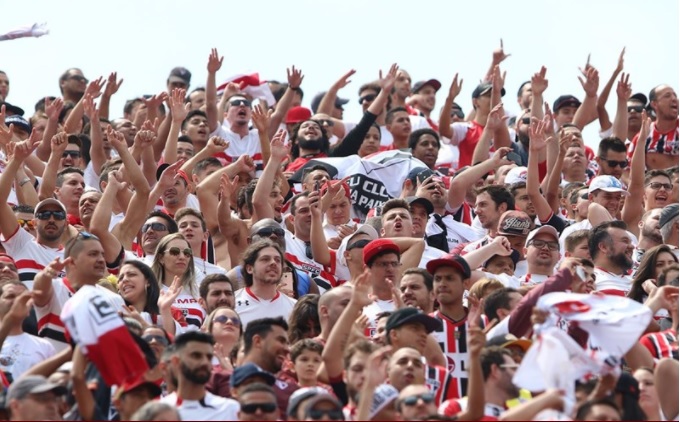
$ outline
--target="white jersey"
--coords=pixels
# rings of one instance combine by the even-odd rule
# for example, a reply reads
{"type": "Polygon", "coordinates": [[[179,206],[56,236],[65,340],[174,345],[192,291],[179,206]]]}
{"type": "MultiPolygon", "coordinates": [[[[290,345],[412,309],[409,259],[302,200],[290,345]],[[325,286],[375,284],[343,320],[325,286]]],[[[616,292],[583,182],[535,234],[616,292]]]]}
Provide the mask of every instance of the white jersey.
{"type": "MultiPolygon", "coordinates": [[[[35,275],[57,258],[63,259],[64,255],[64,250],[62,246],[58,248],[52,248],[39,244],[33,236],[25,230],[18,226],[17,230],[13,235],[6,239],[4,237],[0,239],[7,254],[15,259],[20,281],[25,284],[28,289],[32,291],[35,275]]],[[[62,277],[65,274],[57,274],[62,277]]]]}
{"type": "Polygon", "coordinates": [[[521,285],[520,278],[514,276],[510,276],[504,273],[497,274],[493,274],[488,272],[483,272],[485,278],[492,279],[496,280],[500,282],[506,287],[518,289],[521,285]]]}
{"type": "Polygon", "coordinates": [[[248,323],[254,320],[269,317],[282,317],[287,321],[297,301],[278,291],[272,300],[267,300],[257,297],[250,288],[246,287],[238,290],[235,294],[235,310],[240,317],[242,326],[246,328],[248,323]]]}
{"type": "Polygon", "coordinates": [[[227,271],[223,268],[214,264],[210,263],[199,257],[194,256],[194,265],[195,283],[199,286],[202,281],[207,275],[214,274],[222,274],[226,275],[227,271]]]}
{"type": "Polygon", "coordinates": [[[532,274],[527,274],[519,278],[522,287],[530,287],[538,285],[546,281],[550,276],[546,275],[532,274]]]}
{"type": "Polygon", "coordinates": [[[56,352],[52,344],[46,340],[23,332],[22,334],[9,336],[5,339],[0,352],[0,367],[3,371],[11,373],[14,380],[16,380],[29,369],[35,365],[53,356],[56,352]]]}
{"type": "Polygon", "coordinates": [[[595,286],[596,290],[607,294],[622,296],[627,295],[630,290],[632,283],[632,278],[627,275],[617,275],[598,267],[596,267],[594,271],[595,281],[595,286]]]}
{"type": "MultiPolygon", "coordinates": [[[[206,313],[202,306],[199,303],[197,297],[193,296],[188,288],[184,287],[173,304],[174,307],[182,311],[184,317],[188,325],[187,329],[200,328],[203,322],[206,317],[206,313]]],[[[165,292],[169,289],[169,287],[161,284],[161,290],[165,292]]],[[[196,291],[198,291],[198,287],[196,287],[196,291]]]]}
{"type": "Polygon", "coordinates": [[[420,261],[418,265],[421,268],[426,268],[427,263],[431,260],[440,258],[447,253],[437,248],[433,247],[429,245],[426,245],[420,261]]]}
{"type": "Polygon", "coordinates": [[[396,308],[394,302],[391,300],[386,301],[382,300],[375,300],[373,303],[367,306],[363,309],[362,313],[367,316],[369,322],[366,335],[372,337],[375,333],[377,327],[376,320],[378,315],[385,312],[393,312],[396,308]]]}
{"type": "Polygon", "coordinates": [[[160,401],[174,407],[176,407],[183,421],[239,421],[238,414],[240,407],[239,403],[235,400],[214,395],[206,391],[204,398],[201,400],[184,400],[178,397],[176,391],[160,399],[160,401]]]}
{"type": "Polygon", "coordinates": [[[224,165],[234,162],[242,155],[249,155],[253,160],[256,170],[256,176],[260,176],[264,168],[262,152],[258,133],[257,129],[250,129],[247,135],[243,138],[238,134],[230,130],[230,125],[226,119],[224,123],[215,130],[210,136],[218,136],[228,141],[229,145],[225,151],[214,155],[222,161],[224,165]]]}

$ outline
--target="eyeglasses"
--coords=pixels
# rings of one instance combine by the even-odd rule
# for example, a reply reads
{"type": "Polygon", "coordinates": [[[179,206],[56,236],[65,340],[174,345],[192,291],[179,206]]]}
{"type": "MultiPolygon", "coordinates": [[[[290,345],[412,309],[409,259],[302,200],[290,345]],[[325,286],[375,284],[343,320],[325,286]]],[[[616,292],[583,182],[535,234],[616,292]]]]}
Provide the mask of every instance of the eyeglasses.
{"type": "Polygon", "coordinates": [[[527,124],[527,125],[531,123],[531,118],[529,117],[525,118],[522,118],[521,121],[522,124],[527,124]]]}
{"type": "Polygon", "coordinates": [[[164,346],[168,346],[169,342],[167,338],[163,336],[155,335],[147,335],[142,337],[143,340],[150,344],[154,340],[158,343],[164,346]]]}
{"type": "Polygon", "coordinates": [[[307,412],[307,417],[316,420],[321,420],[325,416],[332,420],[344,420],[344,415],[341,409],[322,410],[314,409],[309,409],[307,412]]]}
{"type": "Polygon", "coordinates": [[[375,98],[378,96],[374,94],[368,94],[364,96],[359,98],[359,103],[360,105],[364,103],[365,102],[369,102],[375,100],[375,98]]]}
{"type": "Polygon", "coordinates": [[[70,80],[75,80],[79,82],[83,82],[87,83],[88,81],[88,79],[81,75],[72,75],[67,78],[70,80]]]}
{"type": "Polygon", "coordinates": [[[531,241],[530,244],[539,249],[543,249],[545,247],[552,251],[558,251],[559,249],[559,243],[557,242],[552,242],[541,240],[536,239],[531,241]]]}
{"type": "Polygon", "coordinates": [[[263,413],[271,413],[276,411],[277,407],[277,403],[252,403],[248,404],[242,404],[240,409],[243,413],[250,414],[254,414],[259,410],[263,413]]]}
{"type": "Polygon", "coordinates": [[[402,265],[401,262],[397,261],[387,262],[389,261],[384,261],[382,262],[375,262],[374,265],[380,268],[385,269],[391,268],[395,269],[400,267],[402,265]]]}
{"type": "Polygon", "coordinates": [[[62,154],[62,158],[70,157],[74,159],[79,158],[81,157],[81,153],[78,151],[64,151],[62,154]]]}
{"type": "Polygon", "coordinates": [[[351,250],[357,248],[362,248],[366,246],[371,241],[368,239],[361,239],[363,240],[359,240],[347,246],[346,250],[351,250]]]}
{"type": "Polygon", "coordinates": [[[231,106],[240,106],[249,107],[251,106],[251,102],[245,99],[234,99],[229,102],[231,106]]]}
{"type": "Polygon", "coordinates": [[[280,238],[284,236],[285,232],[283,228],[277,227],[267,227],[259,230],[254,234],[260,237],[269,237],[273,234],[280,238]]]}
{"type": "Polygon", "coordinates": [[[334,126],[334,122],[332,120],[328,119],[316,119],[317,121],[321,126],[325,126],[332,127],[334,126]]]}
{"type": "Polygon", "coordinates": [[[42,212],[37,212],[35,215],[37,219],[44,221],[46,221],[50,219],[50,217],[54,217],[54,219],[58,221],[62,221],[66,219],[66,213],[63,211],[40,211],[42,212]]]}
{"type": "Polygon", "coordinates": [[[241,321],[236,317],[229,317],[225,315],[221,315],[214,317],[213,322],[216,322],[221,324],[225,324],[230,321],[233,325],[237,327],[241,325],[241,321]]]}
{"type": "Polygon", "coordinates": [[[604,157],[600,157],[600,159],[607,163],[608,166],[614,168],[618,165],[622,168],[622,169],[627,167],[629,163],[628,160],[620,161],[612,160],[608,160],[604,157]]]}
{"type": "Polygon", "coordinates": [[[20,225],[23,228],[34,229],[35,226],[32,220],[17,219],[17,221],[20,225]]]}
{"type": "Polygon", "coordinates": [[[628,105],[627,110],[629,113],[633,111],[639,113],[641,113],[644,109],[644,107],[642,106],[629,106],[628,105]]]}
{"type": "Polygon", "coordinates": [[[652,182],[652,183],[647,184],[647,186],[654,190],[659,190],[662,188],[667,191],[671,191],[673,187],[673,185],[668,183],[652,182]]]}
{"type": "Polygon", "coordinates": [[[167,226],[161,223],[153,222],[155,223],[147,223],[142,226],[142,233],[146,233],[150,229],[152,229],[157,232],[160,231],[168,231],[168,230],[167,226]]]}
{"type": "Polygon", "coordinates": [[[181,249],[178,247],[172,247],[167,250],[167,252],[172,256],[178,256],[183,252],[186,258],[187,257],[188,258],[192,256],[193,254],[192,250],[189,248],[181,249]]]}
{"type": "Polygon", "coordinates": [[[435,397],[433,393],[428,392],[422,394],[405,397],[402,401],[402,404],[406,406],[415,406],[419,400],[422,400],[424,404],[429,404],[433,402],[435,397]]]}

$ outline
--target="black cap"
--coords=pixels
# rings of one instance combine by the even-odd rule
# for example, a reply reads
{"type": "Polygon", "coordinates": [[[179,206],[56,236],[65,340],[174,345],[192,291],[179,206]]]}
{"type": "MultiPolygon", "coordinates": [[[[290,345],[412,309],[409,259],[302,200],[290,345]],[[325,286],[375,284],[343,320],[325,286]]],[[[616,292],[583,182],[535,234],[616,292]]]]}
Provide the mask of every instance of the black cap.
{"type": "Polygon", "coordinates": [[[572,95],[564,95],[559,97],[555,101],[553,105],[553,112],[557,112],[560,109],[567,106],[578,107],[582,104],[579,99],[572,95]]]}
{"type": "Polygon", "coordinates": [[[246,364],[236,367],[231,375],[230,382],[231,387],[234,388],[239,386],[248,379],[254,377],[259,377],[263,379],[265,383],[271,386],[275,384],[275,377],[270,373],[262,369],[254,363],[246,363],[246,364]]]}
{"type": "Polygon", "coordinates": [[[24,111],[23,109],[19,107],[3,101],[0,101],[0,106],[4,105],[5,106],[6,116],[8,117],[12,115],[14,115],[23,116],[25,112],[24,111]]]}
{"type": "Polygon", "coordinates": [[[168,82],[179,82],[183,83],[189,87],[191,79],[191,74],[189,70],[183,67],[176,67],[172,69],[168,78],[168,82]]]}
{"type": "Polygon", "coordinates": [[[441,88],[441,84],[438,80],[434,79],[431,79],[423,81],[419,81],[414,84],[412,88],[412,92],[413,94],[417,94],[423,87],[427,86],[431,86],[435,91],[436,92],[441,88]]]}
{"type": "Polygon", "coordinates": [[[441,330],[441,321],[426,314],[422,311],[416,308],[410,307],[402,308],[395,311],[389,316],[385,326],[387,336],[391,330],[395,329],[407,324],[412,324],[414,323],[423,325],[428,333],[439,330],[441,330]]]}
{"type": "Polygon", "coordinates": [[[424,207],[428,215],[433,213],[434,209],[433,205],[428,199],[420,197],[414,196],[410,196],[405,198],[409,205],[418,204],[424,207]]]}
{"type": "Polygon", "coordinates": [[[437,174],[432,170],[425,167],[414,167],[409,173],[407,177],[412,182],[415,187],[419,178],[421,181],[426,179],[426,178],[437,174]]]}
{"type": "Polygon", "coordinates": [[[641,102],[643,106],[646,106],[648,101],[648,98],[642,93],[637,93],[628,98],[630,99],[628,100],[635,100],[641,102]]]}
{"type": "MultiPolygon", "coordinates": [[[[316,114],[320,104],[326,92],[325,91],[319,93],[312,99],[311,106],[312,111],[316,114]]],[[[335,102],[334,104],[335,108],[341,108],[350,101],[347,99],[341,98],[336,96],[335,102]]]]}
{"type": "MultiPolygon", "coordinates": [[[[491,91],[492,87],[492,84],[488,82],[484,82],[484,83],[479,84],[474,90],[472,94],[472,98],[478,98],[486,93],[491,91]]],[[[506,92],[504,88],[502,88],[501,93],[501,97],[503,97],[504,96],[506,92]]]]}
{"type": "MultiPolygon", "coordinates": [[[[512,249],[512,251],[510,255],[508,255],[511,259],[513,261],[513,265],[516,267],[517,264],[520,260],[520,255],[518,251],[514,249],[512,249]]],[[[487,260],[483,263],[482,267],[487,267],[488,263],[497,256],[503,256],[498,254],[492,256],[487,260]]]]}
{"type": "Polygon", "coordinates": [[[671,204],[664,207],[661,212],[659,219],[659,227],[661,228],[679,215],[679,204],[671,204]]]}

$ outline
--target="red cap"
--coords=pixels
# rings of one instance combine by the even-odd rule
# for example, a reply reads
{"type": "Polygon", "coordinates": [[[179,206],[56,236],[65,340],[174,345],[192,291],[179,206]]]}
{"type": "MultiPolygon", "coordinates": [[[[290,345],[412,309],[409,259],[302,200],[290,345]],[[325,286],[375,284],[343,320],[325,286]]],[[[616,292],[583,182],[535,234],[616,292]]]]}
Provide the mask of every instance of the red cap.
{"type": "Polygon", "coordinates": [[[129,392],[138,388],[146,388],[150,392],[153,397],[157,397],[161,395],[162,389],[158,385],[153,382],[145,380],[143,377],[140,377],[135,380],[129,382],[125,382],[118,387],[115,394],[119,398],[124,394],[129,392]]]}
{"type": "Polygon", "coordinates": [[[455,268],[457,270],[463,275],[463,279],[467,279],[471,277],[471,270],[468,263],[463,257],[449,253],[439,258],[431,260],[427,263],[426,268],[429,273],[433,275],[438,268],[446,266],[455,268]]]}
{"type": "Polygon", "coordinates": [[[297,106],[289,109],[286,115],[285,124],[294,124],[305,121],[311,118],[312,114],[311,110],[301,106],[297,106]]]}
{"type": "Polygon", "coordinates": [[[392,241],[388,239],[377,239],[372,241],[365,246],[363,250],[363,260],[365,265],[376,255],[381,252],[386,251],[391,251],[395,253],[400,256],[400,250],[397,244],[392,241]]]}
{"type": "Polygon", "coordinates": [[[10,262],[15,265],[16,265],[16,263],[14,259],[9,255],[5,253],[0,253],[0,261],[5,262],[10,262]]]}

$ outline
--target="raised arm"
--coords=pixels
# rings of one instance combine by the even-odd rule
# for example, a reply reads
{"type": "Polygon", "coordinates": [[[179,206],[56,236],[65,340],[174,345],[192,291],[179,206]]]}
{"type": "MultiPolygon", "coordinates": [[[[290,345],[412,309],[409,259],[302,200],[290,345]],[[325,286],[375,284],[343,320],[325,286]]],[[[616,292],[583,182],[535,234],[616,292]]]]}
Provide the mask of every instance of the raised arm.
{"type": "Polygon", "coordinates": [[[479,180],[490,172],[499,168],[504,165],[512,164],[506,157],[511,150],[510,148],[501,148],[494,152],[492,157],[463,171],[451,180],[448,197],[448,205],[451,209],[456,210],[463,204],[468,187],[476,184],[479,180]]]}
{"type": "MultiPolygon", "coordinates": [[[[492,86],[491,97],[491,108],[500,105],[500,115],[505,116],[505,112],[501,100],[501,95],[506,77],[507,72],[504,71],[501,75],[500,66],[495,66],[491,81],[492,86]]],[[[512,141],[510,138],[509,132],[507,124],[504,124],[497,127],[494,131],[494,145],[500,145],[496,148],[510,146],[512,141]]]]}
{"type": "Polygon", "coordinates": [[[594,67],[590,66],[585,70],[584,74],[585,80],[578,76],[578,78],[585,92],[585,97],[582,103],[577,110],[574,116],[573,123],[582,130],[586,127],[585,126],[593,121],[597,115],[597,92],[599,85],[599,73],[594,67]]]}
{"type": "Polygon", "coordinates": [[[481,315],[483,307],[483,301],[478,308],[478,312],[468,318],[470,325],[467,332],[468,362],[468,404],[465,410],[457,415],[457,420],[466,421],[478,421],[484,416],[485,400],[485,395],[484,378],[481,361],[481,353],[486,343],[486,333],[491,327],[484,330],[478,325],[481,315]]]}
{"type": "Polygon", "coordinates": [[[52,138],[57,132],[59,124],[58,120],[61,112],[64,106],[63,100],[60,97],[50,102],[49,98],[45,98],[45,112],[48,118],[47,124],[43,134],[42,142],[41,143],[36,151],[36,156],[45,162],[49,159],[50,151],[50,142],[52,138]]]}
{"type": "Polygon", "coordinates": [[[456,97],[460,94],[463,83],[463,79],[458,80],[459,75],[456,73],[450,86],[449,91],[441,111],[439,122],[439,131],[441,136],[450,139],[453,145],[457,145],[459,140],[457,139],[452,139],[455,133],[451,128],[451,109],[456,97]]]}
{"type": "Polygon", "coordinates": [[[177,161],[177,151],[178,139],[182,123],[185,119],[188,113],[190,107],[189,103],[185,104],[184,99],[186,95],[186,90],[175,88],[169,97],[167,103],[170,110],[172,121],[163,153],[163,162],[171,164],[177,161]]]}
{"type": "Polygon", "coordinates": [[[291,106],[294,98],[295,91],[299,89],[304,78],[301,70],[292,65],[292,69],[286,69],[287,74],[288,86],[284,94],[276,105],[274,113],[271,116],[271,121],[268,134],[269,138],[273,137],[291,106]]]}
{"type": "MultiPolygon", "coordinates": [[[[246,224],[243,220],[233,217],[230,205],[233,190],[237,187],[239,179],[238,175],[234,176],[232,181],[227,173],[222,173],[219,178],[220,184],[220,192],[216,215],[219,232],[226,238],[229,245],[228,249],[230,257],[232,263],[240,262],[242,252],[247,248],[248,228],[246,224]]],[[[205,223],[208,224],[207,218],[205,223]]]]}
{"type": "Polygon", "coordinates": [[[85,114],[90,120],[90,137],[91,141],[90,150],[90,156],[93,169],[96,175],[99,176],[102,167],[107,160],[106,153],[104,149],[103,138],[100,119],[99,110],[96,106],[92,97],[88,95],[83,97],[85,114]]]}
{"type": "Polygon", "coordinates": [[[541,151],[545,150],[549,142],[555,142],[552,137],[546,138],[545,130],[551,122],[546,119],[541,121],[532,120],[530,130],[530,152],[528,157],[526,191],[529,197],[536,210],[538,218],[542,222],[547,222],[553,214],[553,210],[544,194],[541,193],[540,186],[538,157],[541,151]]]}
{"type": "Polygon", "coordinates": [[[109,229],[112,214],[111,211],[115,203],[116,197],[119,191],[127,188],[127,183],[122,182],[122,176],[119,171],[113,171],[109,173],[108,183],[105,188],[102,196],[95,207],[90,224],[90,231],[99,238],[103,248],[105,261],[110,264],[115,263],[119,256],[123,247],[121,242],[109,229]]]}
{"type": "Polygon", "coordinates": [[[332,118],[336,98],[339,90],[345,87],[351,82],[350,78],[356,73],[356,70],[352,69],[345,74],[332,85],[322,99],[317,110],[317,113],[323,113],[329,115],[334,122],[333,132],[339,139],[343,139],[345,135],[344,122],[338,119],[332,118]]]}
{"type": "Polygon", "coordinates": [[[100,101],[100,115],[104,118],[109,119],[109,112],[110,100],[113,95],[118,91],[124,80],[117,81],[117,72],[112,72],[109,76],[106,83],[102,97],[100,101]]]}
{"type": "Polygon", "coordinates": [[[625,47],[620,54],[617,66],[601,92],[597,102],[597,113],[600,125],[600,131],[603,132],[608,130],[612,127],[612,123],[609,118],[609,115],[606,109],[606,104],[614,83],[619,73],[623,70],[625,47]]]}
{"type": "Polygon", "coordinates": [[[472,163],[481,163],[489,159],[489,151],[493,143],[494,149],[496,149],[504,147],[511,148],[511,142],[506,142],[501,146],[495,140],[494,135],[501,126],[507,126],[506,124],[508,117],[503,113],[502,102],[493,107],[489,114],[487,121],[481,136],[473,152],[472,163]]]}
{"type": "Polygon", "coordinates": [[[616,92],[617,94],[617,107],[612,132],[612,136],[619,138],[625,142],[628,136],[628,117],[627,102],[632,91],[629,81],[630,74],[623,73],[618,83],[616,92]]]}
{"type": "Polygon", "coordinates": [[[67,134],[76,133],[80,122],[81,122],[84,114],[84,103],[87,95],[93,99],[98,98],[102,93],[102,89],[104,85],[104,81],[103,77],[99,77],[99,78],[90,82],[87,87],[84,94],[75,106],[64,123],[64,130],[67,134]]]}
{"type": "Polygon", "coordinates": [[[253,211],[252,220],[257,221],[264,218],[274,218],[274,210],[267,199],[272,193],[272,188],[275,182],[277,172],[283,161],[289,156],[290,148],[284,144],[285,131],[279,130],[271,141],[271,157],[258,181],[254,191],[252,200],[253,204],[253,211]]]}
{"type": "Polygon", "coordinates": [[[4,104],[0,115],[3,119],[0,122],[0,143],[7,144],[8,161],[5,170],[0,175],[0,230],[4,239],[8,239],[14,235],[20,227],[13,212],[7,201],[14,181],[14,176],[22,165],[25,158],[31,154],[37,146],[33,142],[31,138],[35,138],[33,131],[29,140],[17,143],[8,143],[12,136],[13,124],[8,128],[4,123],[4,104]]]}
{"type": "Polygon", "coordinates": [[[492,241],[481,247],[464,255],[463,257],[473,271],[474,270],[481,267],[487,260],[496,255],[509,256],[512,252],[512,247],[508,239],[503,236],[497,236],[492,241]]]}
{"type": "MultiPolygon", "coordinates": [[[[236,162],[231,164],[225,168],[219,170],[207,177],[197,186],[196,192],[206,223],[208,227],[215,227],[217,224],[222,234],[228,239],[231,237],[223,231],[220,225],[219,218],[230,218],[231,211],[226,215],[218,214],[217,210],[218,202],[220,199],[219,193],[223,186],[221,186],[221,177],[225,174],[228,178],[232,178],[241,172],[248,173],[254,170],[254,164],[250,155],[242,155],[236,162]]],[[[226,205],[229,206],[229,202],[231,198],[231,194],[236,188],[237,179],[233,179],[235,180],[229,190],[229,194],[226,205]]],[[[230,250],[235,249],[230,247],[230,250]]]]}
{"type": "Polygon", "coordinates": [[[43,179],[39,189],[39,199],[42,200],[54,197],[54,193],[56,186],[56,180],[62,154],[65,150],[68,143],[68,136],[66,132],[60,132],[52,138],[51,145],[51,153],[47,165],[43,174],[43,179]]]}
{"type": "Polygon", "coordinates": [[[216,72],[221,68],[224,57],[219,57],[217,49],[213,48],[210,53],[207,66],[208,74],[206,85],[206,112],[209,130],[212,134],[218,127],[219,123],[217,101],[216,76],[216,72]]]}
{"type": "Polygon", "coordinates": [[[501,37],[500,42],[500,48],[493,51],[492,56],[492,61],[488,70],[484,77],[484,82],[491,82],[493,77],[494,69],[501,64],[504,60],[508,58],[512,54],[505,54],[503,45],[503,41],[501,37]]]}
{"type": "MultiPolygon", "coordinates": [[[[310,238],[313,260],[324,266],[329,267],[331,264],[331,255],[327,240],[326,240],[322,224],[323,212],[320,205],[320,192],[317,190],[311,192],[308,198],[312,217],[310,233],[310,238]]],[[[328,190],[325,194],[328,195],[328,190]]]]}
{"type": "MultiPolygon", "coordinates": [[[[644,194],[645,164],[645,143],[638,141],[635,145],[635,147],[631,161],[630,179],[628,189],[629,194],[625,200],[622,212],[622,220],[632,227],[636,227],[644,211],[641,199],[644,194]]],[[[650,131],[651,119],[648,118],[646,112],[642,111],[642,123],[640,132],[638,136],[638,140],[644,140],[649,135],[650,131]]]]}
{"type": "Polygon", "coordinates": [[[262,157],[264,165],[267,164],[271,156],[270,141],[271,135],[270,135],[272,126],[277,130],[279,125],[278,123],[275,127],[272,121],[273,112],[264,108],[264,107],[258,104],[253,107],[251,117],[253,124],[258,129],[258,137],[262,153],[262,157]]]}

